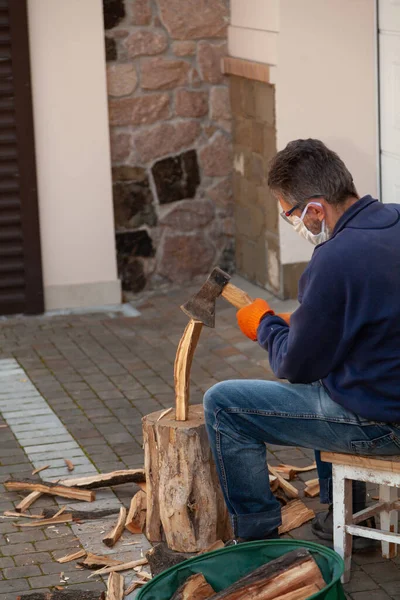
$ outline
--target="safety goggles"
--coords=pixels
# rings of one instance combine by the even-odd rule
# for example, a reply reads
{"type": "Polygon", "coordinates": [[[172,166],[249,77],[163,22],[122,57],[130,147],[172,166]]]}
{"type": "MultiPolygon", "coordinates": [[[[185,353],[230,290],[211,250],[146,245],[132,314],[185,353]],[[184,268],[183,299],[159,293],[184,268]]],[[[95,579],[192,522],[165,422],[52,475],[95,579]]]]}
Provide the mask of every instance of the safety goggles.
{"type": "MultiPolygon", "coordinates": [[[[282,211],[281,210],[280,215],[283,219],[284,220],[291,225],[293,225],[292,221],[290,219],[291,215],[293,214],[295,210],[300,209],[303,207],[304,207],[304,203],[308,203],[310,200],[318,198],[324,197],[324,194],[317,194],[311,196],[307,198],[302,202],[298,203],[289,210],[287,211],[282,211]]],[[[303,208],[303,212],[302,217],[303,219],[304,214],[306,211],[308,205],[307,205],[303,208]]]]}

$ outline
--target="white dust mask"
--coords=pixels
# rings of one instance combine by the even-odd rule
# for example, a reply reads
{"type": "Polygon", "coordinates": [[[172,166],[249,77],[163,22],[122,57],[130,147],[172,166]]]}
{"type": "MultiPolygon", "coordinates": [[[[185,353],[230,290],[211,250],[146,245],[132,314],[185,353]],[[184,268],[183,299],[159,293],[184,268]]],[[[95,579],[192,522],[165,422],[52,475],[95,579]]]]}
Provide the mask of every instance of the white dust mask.
{"type": "Polygon", "coordinates": [[[293,215],[292,214],[289,218],[294,229],[297,233],[303,237],[308,241],[314,245],[318,245],[328,240],[329,238],[329,234],[326,229],[325,218],[322,222],[321,227],[321,231],[317,234],[313,234],[305,225],[303,220],[310,205],[316,205],[322,207],[321,203],[315,202],[310,202],[304,209],[300,217],[293,215]]]}

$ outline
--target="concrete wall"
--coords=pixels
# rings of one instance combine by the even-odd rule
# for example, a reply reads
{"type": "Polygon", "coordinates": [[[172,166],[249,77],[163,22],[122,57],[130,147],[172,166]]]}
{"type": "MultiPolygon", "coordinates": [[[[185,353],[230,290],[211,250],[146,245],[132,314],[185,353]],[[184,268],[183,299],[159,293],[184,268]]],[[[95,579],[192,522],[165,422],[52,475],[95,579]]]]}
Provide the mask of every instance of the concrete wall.
{"type": "MultiPolygon", "coordinates": [[[[343,158],[353,175],[359,193],[377,195],[378,165],[376,61],[375,55],[376,33],[375,0],[247,0],[232,0],[232,19],[228,37],[229,53],[234,56],[272,65],[271,81],[276,84],[276,106],[277,150],[282,149],[290,140],[308,137],[320,138],[343,158]]],[[[283,221],[279,224],[281,259],[283,265],[304,262],[311,257],[312,247],[295,233],[283,221]]]]}
{"type": "Polygon", "coordinates": [[[105,65],[102,0],[28,0],[32,79],[42,253],[46,309],[108,304],[121,302],[120,283],[117,278],[113,217],[105,65]]]}

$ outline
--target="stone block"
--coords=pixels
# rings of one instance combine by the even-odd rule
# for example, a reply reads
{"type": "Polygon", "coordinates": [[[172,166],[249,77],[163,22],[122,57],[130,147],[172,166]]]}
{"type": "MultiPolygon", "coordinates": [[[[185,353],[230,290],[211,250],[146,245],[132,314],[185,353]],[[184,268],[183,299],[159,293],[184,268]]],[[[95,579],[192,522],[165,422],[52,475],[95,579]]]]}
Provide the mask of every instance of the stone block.
{"type": "Polygon", "coordinates": [[[154,256],[154,250],[152,241],[147,231],[143,230],[137,230],[139,231],[117,232],[116,235],[116,246],[118,255],[149,257],[154,256]]]}
{"type": "Polygon", "coordinates": [[[138,79],[134,65],[124,63],[118,64],[113,63],[107,66],[107,87],[109,95],[117,97],[129,95],[136,89],[138,79]]]}
{"type": "Polygon", "coordinates": [[[200,177],[197,159],[197,155],[195,150],[191,150],[174,157],[170,157],[157,162],[152,168],[152,172],[158,196],[159,203],[164,204],[194,197],[198,186],[200,182],[200,177]]]}
{"type": "Polygon", "coordinates": [[[160,54],[165,51],[168,46],[168,39],[166,34],[162,31],[146,30],[138,30],[140,31],[135,31],[126,38],[123,44],[126,50],[127,57],[132,59],[141,56],[150,56],[160,54]]]}
{"type": "Polygon", "coordinates": [[[201,200],[189,200],[187,201],[181,201],[168,212],[160,221],[160,225],[177,231],[188,232],[204,227],[210,223],[214,216],[215,212],[212,202],[201,200]]]}
{"type": "Polygon", "coordinates": [[[114,217],[116,227],[131,228],[135,228],[144,225],[155,226],[157,222],[157,217],[153,203],[153,197],[147,175],[138,180],[115,180],[113,171],[114,184],[113,185],[113,195],[114,217]]]}
{"type": "Polygon", "coordinates": [[[162,21],[172,38],[178,40],[186,40],[219,37],[225,38],[227,34],[227,26],[229,18],[229,9],[227,3],[222,0],[184,0],[158,0],[158,4],[162,21]]]}
{"type": "Polygon", "coordinates": [[[235,204],[235,213],[236,227],[238,234],[251,238],[255,240],[259,238],[263,231],[264,227],[264,214],[260,207],[256,205],[249,205],[235,204]]]}
{"type": "Polygon", "coordinates": [[[214,261],[215,251],[207,238],[200,231],[193,234],[168,234],[164,236],[161,246],[157,270],[158,274],[174,282],[181,283],[191,281],[194,276],[208,273],[214,261]]]}
{"type": "Polygon", "coordinates": [[[125,9],[124,0],[103,0],[103,7],[104,27],[106,30],[114,28],[117,25],[125,18],[125,9]]]}
{"type": "Polygon", "coordinates": [[[113,39],[106,36],[105,39],[105,46],[106,62],[118,60],[117,59],[117,50],[116,41],[113,39]]]}
{"type": "Polygon", "coordinates": [[[140,26],[148,25],[151,23],[152,13],[151,6],[149,0],[136,0],[132,3],[131,12],[131,22],[133,25],[140,26]]]}
{"type": "Polygon", "coordinates": [[[169,154],[173,154],[187,148],[192,146],[200,133],[200,124],[195,121],[183,121],[172,124],[170,123],[164,123],[154,126],[152,129],[138,133],[134,140],[137,151],[141,162],[145,163],[169,154]]]}
{"type": "Polygon", "coordinates": [[[191,91],[184,89],[178,89],[175,93],[175,110],[177,115],[181,117],[202,117],[208,113],[208,92],[204,91],[191,91]]]}
{"type": "Polygon", "coordinates": [[[259,82],[253,82],[252,91],[254,98],[254,117],[260,121],[268,125],[273,126],[275,125],[275,87],[270,84],[259,82]]]}
{"type": "Polygon", "coordinates": [[[301,276],[306,268],[308,264],[307,262],[298,262],[300,263],[286,264],[282,265],[283,293],[285,299],[297,299],[298,293],[298,286],[299,280],[301,276]]]}
{"type": "Polygon", "coordinates": [[[267,263],[267,283],[270,290],[272,290],[275,295],[280,295],[281,291],[281,277],[280,254],[279,239],[278,235],[272,234],[266,232],[265,235],[266,241],[267,263]]]}
{"type": "Polygon", "coordinates": [[[230,75],[229,79],[230,101],[232,114],[237,117],[243,117],[242,104],[242,86],[245,80],[241,77],[230,75]]]}
{"type": "Polygon", "coordinates": [[[230,97],[229,92],[229,88],[225,86],[221,87],[213,87],[210,92],[210,118],[215,121],[229,121],[231,118],[230,97]]]}
{"type": "Polygon", "coordinates": [[[188,56],[192,56],[196,54],[196,42],[192,41],[178,41],[173,43],[172,49],[175,56],[179,57],[188,56]]]}
{"type": "Polygon", "coordinates": [[[267,273],[266,254],[265,241],[262,235],[256,240],[247,238],[247,237],[238,234],[236,237],[236,262],[237,272],[245,277],[252,282],[264,287],[267,281],[267,273]]]}
{"type": "Polygon", "coordinates": [[[257,187],[258,200],[258,204],[264,209],[265,213],[265,229],[271,233],[278,235],[279,229],[279,211],[282,210],[278,206],[278,202],[275,197],[271,193],[267,185],[257,187]]]}
{"type": "Polygon", "coordinates": [[[229,213],[233,205],[233,183],[231,177],[227,177],[213,186],[207,190],[208,197],[212,199],[216,206],[224,211],[229,213]]]}
{"type": "Polygon", "coordinates": [[[169,95],[164,93],[155,93],[140,97],[119,99],[110,101],[109,106],[110,126],[137,125],[147,125],[169,118],[170,114],[170,102],[169,95]]]}
{"type": "Polygon", "coordinates": [[[218,84],[222,82],[224,77],[221,68],[221,59],[227,55],[227,47],[226,43],[214,43],[206,41],[202,41],[198,43],[197,52],[197,60],[199,67],[202,80],[214,84],[218,84]]]}
{"type": "Polygon", "coordinates": [[[221,177],[228,176],[232,170],[232,150],[231,143],[228,137],[221,133],[214,136],[208,145],[202,148],[199,154],[200,163],[205,175],[212,177],[221,177]]]}
{"type": "Polygon", "coordinates": [[[182,60],[175,60],[159,57],[145,60],[141,63],[141,86],[143,89],[154,90],[171,89],[180,85],[185,85],[188,80],[188,76],[190,69],[190,64],[182,60]]]}

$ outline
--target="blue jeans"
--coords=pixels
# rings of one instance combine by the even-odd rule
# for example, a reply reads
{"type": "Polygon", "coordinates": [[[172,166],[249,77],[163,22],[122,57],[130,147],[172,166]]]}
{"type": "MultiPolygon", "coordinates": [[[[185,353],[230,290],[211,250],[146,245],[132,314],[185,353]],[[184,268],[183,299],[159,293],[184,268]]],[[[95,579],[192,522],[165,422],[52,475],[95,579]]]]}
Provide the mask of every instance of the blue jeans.
{"type": "Polygon", "coordinates": [[[269,486],[266,443],[315,449],[321,492],[321,503],[331,503],[331,465],[320,461],[318,451],[322,450],[365,455],[391,455],[400,454],[400,425],[371,422],[354,414],[333,401],[320,382],[309,384],[291,384],[260,380],[231,380],[216,384],[205,393],[204,402],[206,427],[224,496],[231,518],[235,537],[262,539],[281,524],[281,513],[280,504],[273,495],[269,486]]]}

